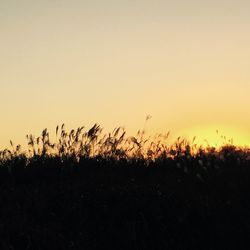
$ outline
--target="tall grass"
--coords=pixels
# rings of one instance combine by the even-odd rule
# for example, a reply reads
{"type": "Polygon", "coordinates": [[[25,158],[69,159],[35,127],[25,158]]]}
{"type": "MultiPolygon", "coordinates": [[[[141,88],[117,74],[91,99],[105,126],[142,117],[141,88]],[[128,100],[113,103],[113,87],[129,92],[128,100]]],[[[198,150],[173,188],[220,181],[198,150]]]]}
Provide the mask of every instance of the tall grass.
{"type": "Polygon", "coordinates": [[[60,126],[57,126],[55,130],[55,141],[51,141],[48,129],[44,129],[40,136],[36,137],[30,134],[26,136],[28,146],[28,150],[24,151],[19,144],[15,145],[10,141],[11,148],[0,151],[0,164],[1,166],[15,162],[19,160],[23,162],[27,165],[32,161],[37,160],[56,158],[62,162],[69,159],[73,162],[78,162],[82,159],[88,159],[120,161],[134,162],[140,160],[146,167],[154,162],[174,161],[178,167],[183,167],[184,171],[188,171],[187,166],[190,161],[195,161],[200,168],[204,170],[211,167],[216,168],[218,164],[229,160],[239,164],[250,161],[250,148],[237,147],[227,141],[221,148],[216,148],[208,146],[204,147],[195,143],[195,136],[191,141],[178,137],[174,143],[168,144],[169,133],[156,135],[153,137],[146,137],[145,128],[137,133],[136,136],[128,136],[124,128],[118,127],[108,134],[104,134],[102,128],[97,124],[86,130],[83,126],[76,129],[66,130],[64,123],[60,126]]]}
{"type": "MultiPolygon", "coordinates": [[[[56,249],[69,249],[96,249],[96,241],[101,247],[106,246],[112,249],[230,249],[231,243],[228,239],[243,241],[249,243],[249,214],[250,202],[248,193],[250,176],[249,166],[250,160],[250,149],[238,147],[227,141],[219,148],[197,145],[195,136],[191,141],[178,137],[174,143],[169,144],[169,133],[146,137],[145,127],[134,136],[129,136],[123,127],[115,128],[112,132],[104,134],[102,129],[97,123],[88,130],[83,127],[67,130],[64,124],[55,128],[55,140],[53,141],[48,130],[44,129],[38,137],[27,135],[28,150],[24,150],[10,140],[10,148],[0,151],[1,219],[2,249],[20,249],[19,238],[24,239],[25,249],[47,249],[54,244],[56,249]],[[115,247],[111,247],[115,239],[118,243],[115,247]],[[77,248],[71,247],[73,242],[77,248]],[[224,231],[228,234],[220,234],[224,231]]],[[[247,249],[238,247],[238,242],[233,249],[247,249]]]]}

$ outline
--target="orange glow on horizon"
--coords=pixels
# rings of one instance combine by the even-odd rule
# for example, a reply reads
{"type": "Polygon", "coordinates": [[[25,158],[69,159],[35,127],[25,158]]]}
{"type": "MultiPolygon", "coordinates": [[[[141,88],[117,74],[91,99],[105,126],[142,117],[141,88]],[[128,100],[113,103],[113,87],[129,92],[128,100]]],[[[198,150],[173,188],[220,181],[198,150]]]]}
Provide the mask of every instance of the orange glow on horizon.
{"type": "Polygon", "coordinates": [[[195,136],[195,144],[200,145],[205,147],[209,146],[218,148],[224,145],[229,144],[230,144],[241,147],[249,147],[250,145],[250,139],[246,132],[241,130],[236,127],[223,125],[224,126],[219,126],[213,125],[209,126],[199,126],[191,128],[186,129],[181,132],[183,137],[189,139],[187,140],[192,141],[195,136]]]}

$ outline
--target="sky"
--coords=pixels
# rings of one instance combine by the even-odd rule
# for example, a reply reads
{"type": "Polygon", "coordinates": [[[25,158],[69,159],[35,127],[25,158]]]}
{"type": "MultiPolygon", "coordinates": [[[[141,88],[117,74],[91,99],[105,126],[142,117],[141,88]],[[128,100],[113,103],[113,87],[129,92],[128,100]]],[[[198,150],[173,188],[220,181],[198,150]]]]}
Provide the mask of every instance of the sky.
{"type": "Polygon", "coordinates": [[[131,135],[144,126],[145,117],[149,114],[153,117],[147,122],[146,129],[148,134],[171,131],[172,137],[185,136],[190,138],[195,135],[202,143],[205,138],[212,143],[217,143],[218,136],[215,131],[219,129],[219,134],[234,138],[235,144],[250,145],[250,31],[250,0],[212,0],[208,1],[196,0],[191,1],[181,0],[170,1],[166,0],[93,0],[89,1],[79,0],[1,0],[0,5],[0,99],[1,114],[0,123],[0,148],[9,146],[10,138],[16,143],[25,144],[25,134],[39,135],[42,129],[47,128],[53,133],[57,125],[64,123],[68,129],[84,125],[88,128],[96,122],[107,131],[119,126],[124,126],[131,135]]]}

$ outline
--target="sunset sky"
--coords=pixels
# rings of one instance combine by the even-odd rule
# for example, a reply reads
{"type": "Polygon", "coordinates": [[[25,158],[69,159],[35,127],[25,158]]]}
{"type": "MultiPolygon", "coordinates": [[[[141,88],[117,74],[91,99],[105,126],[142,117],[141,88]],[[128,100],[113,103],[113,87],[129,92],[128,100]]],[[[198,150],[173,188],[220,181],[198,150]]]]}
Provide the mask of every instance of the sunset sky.
{"type": "Polygon", "coordinates": [[[137,130],[143,128],[145,119],[149,113],[152,117],[146,125],[147,133],[165,132],[170,130],[173,137],[182,136],[197,136],[202,142],[205,137],[212,143],[216,143],[216,129],[222,134],[234,138],[234,143],[242,145],[250,145],[250,0],[221,0],[197,1],[177,0],[173,1],[163,0],[93,0],[89,1],[79,0],[1,0],[0,5],[0,103],[1,110],[0,127],[0,148],[8,146],[10,138],[16,143],[25,143],[25,135],[29,133],[39,135],[42,129],[46,127],[54,133],[56,125],[64,123],[68,129],[84,125],[88,128],[97,121],[107,132],[120,125],[125,127],[129,134],[135,134],[137,130]]]}

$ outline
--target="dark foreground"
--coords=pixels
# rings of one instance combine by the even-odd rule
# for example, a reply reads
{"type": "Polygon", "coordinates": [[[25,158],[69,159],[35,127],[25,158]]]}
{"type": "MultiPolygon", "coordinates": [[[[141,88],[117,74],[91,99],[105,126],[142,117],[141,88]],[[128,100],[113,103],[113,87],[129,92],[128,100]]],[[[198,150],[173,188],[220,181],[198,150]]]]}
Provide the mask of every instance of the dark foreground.
{"type": "Polygon", "coordinates": [[[55,249],[155,249],[250,249],[250,167],[248,163],[238,166],[230,162],[211,168],[210,172],[197,174],[194,169],[200,167],[191,162],[186,169],[176,166],[176,162],[161,163],[146,167],[138,163],[119,163],[119,166],[111,162],[102,163],[89,160],[80,164],[62,163],[56,167],[49,161],[45,161],[40,165],[34,162],[32,166],[13,168],[11,175],[4,168],[0,174],[0,249],[32,249],[36,250],[55,249]]]}

